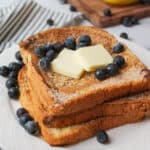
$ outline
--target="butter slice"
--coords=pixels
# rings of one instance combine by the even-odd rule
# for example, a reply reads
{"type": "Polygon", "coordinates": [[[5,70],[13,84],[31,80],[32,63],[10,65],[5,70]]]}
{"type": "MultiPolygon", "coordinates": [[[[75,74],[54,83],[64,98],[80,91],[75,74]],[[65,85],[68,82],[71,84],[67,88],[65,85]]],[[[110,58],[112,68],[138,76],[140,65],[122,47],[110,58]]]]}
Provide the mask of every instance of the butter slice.
{"type": "Polygon", "coordinates": [[[63,49],[57,57],[52,61],[51,66],[52,71],[53,71],[60,74],[74,78],[79,78],[83,75],[84,71],[83,67],[80,64],[75,56],[75,51],[74,51],[67,49],[63,49]]]}
{"type": "Polygon", "coordinates": [[[107,66],[105,65],[109,65],[108,64],[113,62],[113,58],[112,57],[109,53],[103,46],[99,44],[99,45],[85,47],[81,48],[76,51],[76,56],[78,60],[84,69],[88,72],[95,71],[97,68],[107,66]]]}

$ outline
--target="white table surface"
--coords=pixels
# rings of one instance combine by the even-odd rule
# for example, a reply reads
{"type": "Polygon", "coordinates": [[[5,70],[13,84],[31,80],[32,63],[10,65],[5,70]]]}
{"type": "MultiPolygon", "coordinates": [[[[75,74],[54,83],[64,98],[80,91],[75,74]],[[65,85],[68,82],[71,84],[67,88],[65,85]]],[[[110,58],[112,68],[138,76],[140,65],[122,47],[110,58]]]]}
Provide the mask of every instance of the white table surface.
{"type": "MultiPolygon", "coordinates": [[[[140,24],[129,28],[122,25],[112,26],[114,27],[105,28],[106,30],[115,35],[119,36],[121,32],[127,32],[129,35],[130,40],[141,45],[149,50],[150,50],[150,17],[140,20],[140,24]]],[[[35,0],[39,3],[45,7],[46,7],[57,10],[65,12],[69,12],[69,5],[63,5],[58,1],[60,0],[35,0]]],[[[9,5],[15,0],[0,0],[0,7],[4,7],[9,5]]],[[[79,25],[91,25],[91,23],[89,21],[85,20],[79,25]]]]}

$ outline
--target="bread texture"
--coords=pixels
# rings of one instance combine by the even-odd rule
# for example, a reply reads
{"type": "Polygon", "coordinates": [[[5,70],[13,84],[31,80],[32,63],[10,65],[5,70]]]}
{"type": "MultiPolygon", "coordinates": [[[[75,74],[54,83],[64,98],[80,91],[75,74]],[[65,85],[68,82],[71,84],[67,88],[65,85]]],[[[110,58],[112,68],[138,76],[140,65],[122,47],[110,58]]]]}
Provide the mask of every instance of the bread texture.
{"type": "MultiPolygon", "coordinates": [[[[99,115],[98,117],[94,118],[93,117],[89,115],[90,120],[77,124],[64,127],[60,127],[58,124],[58,127],[50,127],[44,124],[43,120],[46,115],[47,115],[47,111],[41,104],[38,97],[37,93],[33,92],[33,89],[28,79],[27,72],[27,68],[25,67],[20,71],[18,81],[19,81],[20,93],[21,93],[20,97],[20,101],[23,107],[27,109],[28,111],[38,123],[40,127],[42,136],[49,144],[54,145],[66,145],[76,143],[86,139],[95,135],[97,131],[101,130],[105,130],[120,126],[129,123],[131,123],[139,121],[149,114],[150,101],[149,96],[148,98],[150,92],[146,92],[140,95],[137,95],[120,99],[107,103],[102,104],[101,109],[104,105],[108,106],[104,112],[106,112],[107,113],[102,115],[104,116],[99,115]],[[120,110],[120,107],[123,108],[122,113],[120,110]],[[115,111],[120,111],[120,112],[116,113],[115,111]]],[[[103,112],[97,112],[95,107],[93,110],[87,110],[86,114],[95,109],[95,113],[99,113],[101,114],[103,112]]],[[[80,113],[77,115],[82,116],[82,111],[80,115],[80,113]]],[[[68,115],[68,119],[69,121],[69,117],[68,115]]]]}
{"type": "Polygon", "coordinates": [[[34,53],[34,49],[36,46],[44,44],[48,42],[52,43],[59,42],[63,43],[65,39],[70,36],[76,37],[77,41],[79,36],[85,34],[89,35],[92,39],[92,44],[102,44],[109,52],[113,57],[117,55],[112,52],[112,47],[116,44],[117,40],[111,35],[105,31],[94,27],[69,27],[67,28],[61,28],[44,31],[30,37],[26,40],[20,43],[20,48],[24,63],[28,66],[28,74],[33,77],[30,81],[36,92],[40,98],[42,103],[43,107],[47,107],[48,113],[52,116],[60,116],[74,113],[88,109],[93,107],[104,102],[105,101],[109,101],[113,99],[128,95],[132,93],[136,93],[150,89],[150,75],[148,70],[146,66],[129,50],[127,46],[124,45],[125,50],[118,55],[122,55],[125,59],[126,65],[121,69],[119,74],[113,77],[107,79],[103,81],[100,81],[95,78],[94,73],[87,73],[80,79],[75,79],[55,73],[50,70],[46,71],[41,70],[38,64],[39,59],[34,53]]]}

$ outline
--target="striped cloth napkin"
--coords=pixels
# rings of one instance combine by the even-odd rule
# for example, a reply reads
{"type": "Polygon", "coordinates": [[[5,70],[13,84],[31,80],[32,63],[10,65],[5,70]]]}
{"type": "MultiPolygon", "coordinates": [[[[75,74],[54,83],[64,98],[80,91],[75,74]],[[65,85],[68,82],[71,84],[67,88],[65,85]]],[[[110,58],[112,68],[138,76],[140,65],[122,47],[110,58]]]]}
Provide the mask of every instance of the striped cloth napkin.
{"type": "Polygon", "coordinates": [[[45,29],[57,27],[74,25],[82,21],[82,15],[79,13],[72,13],[74,12],[66,13],[52,10],[44,8],[36,2],[32,0],[15,0],[13,4],[10,7],[3,9],[0,10],[0,52],[1,52],[6,48],[10,47],[12,44],[17,43],[22,40],[29,36],[38,32],[45,29]],[[51,26],[49,26],[46,21],[50,18],[54,20],[54,24],[51,26]]]}

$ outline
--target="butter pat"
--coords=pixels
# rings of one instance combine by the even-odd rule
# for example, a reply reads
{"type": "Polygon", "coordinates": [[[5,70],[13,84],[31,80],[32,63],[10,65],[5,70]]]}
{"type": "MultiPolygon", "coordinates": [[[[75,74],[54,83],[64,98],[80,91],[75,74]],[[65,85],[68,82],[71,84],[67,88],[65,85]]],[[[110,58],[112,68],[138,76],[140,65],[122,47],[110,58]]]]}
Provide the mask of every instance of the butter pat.
{"type": "Polygon", "coordinates": [[[80,66],[80,64],[75,56],[75,51],[70,50],[66,49],[63,49],[57,57],[57,58],[52,61],[51,66],[51,70],[57,73],[67,76],[74,78],[80,78],[84,72],[84,70],[82,66],[81,64],[80,66]]]}
{"type": "Polygon", "coordinates": [[[86,71],[90,72],[95,70],[100,67],[103,67],[113,62],[113,58],[112,57],[109,53],[103,46],[99,44],[100,45],[91,46],[80,48],[80,49],[76,51],[76,56],[80,64],[86,71]]]}

